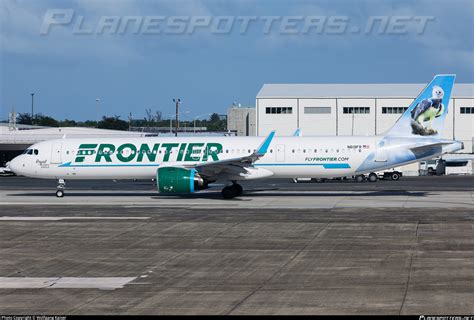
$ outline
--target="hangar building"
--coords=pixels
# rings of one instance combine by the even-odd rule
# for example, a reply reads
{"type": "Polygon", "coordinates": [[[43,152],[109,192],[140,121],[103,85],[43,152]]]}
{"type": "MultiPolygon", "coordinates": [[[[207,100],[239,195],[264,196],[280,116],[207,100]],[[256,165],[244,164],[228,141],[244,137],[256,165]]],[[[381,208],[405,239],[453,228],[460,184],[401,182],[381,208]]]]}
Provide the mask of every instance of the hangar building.
{"type": "MultiPolygon", "coordinates": [[[[392,126],[410,104],[424,88],[427,84],[265,84],[258,93],[256,99],[256,134],[260,136],[268,134],[272,130],[276,130],[276,135],[291,135],[299,127],[305,136],[318,135],[369,135],[382,134],[392,126]]],[[[474,135],[474,84],[458,83],[454,86],[448,112],[443,137],[463,141],[465,146],[464,153],[473,153],[474,135]]]]}

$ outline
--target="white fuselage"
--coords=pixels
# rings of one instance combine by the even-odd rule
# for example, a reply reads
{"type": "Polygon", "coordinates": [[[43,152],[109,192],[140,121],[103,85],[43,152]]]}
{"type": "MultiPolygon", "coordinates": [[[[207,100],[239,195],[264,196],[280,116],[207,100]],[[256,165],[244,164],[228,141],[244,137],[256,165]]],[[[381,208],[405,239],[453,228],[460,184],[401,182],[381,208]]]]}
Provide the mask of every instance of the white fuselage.
{"type": "MultiPolygon", "coordinates": [[[[18,174],[32,177],[52,179],[153,179],[159,167],[172,166],[191,167],[198,163],[244,157],[251,154],[258,149],[264,137],[145,137],[139,138],[64,139],[41,142],[29,148],[34,151],[19,156],[10,163],[11,169],[18,174]]],[[[337,137],[274,137],[265,155],[255,162],[246,175],[232,178],[236,180],[257,179],[257,178],[334,177],[349,176],[384,169],[433,157],[442,153],[459,149],[457,146],[439,149],[421,157],[414,157],[405,147],[414,143],[413,139],[400,139],[390,144],[384,143],[382,148],[380,142],[384,137],[341,136],[337,137]],[[394,162],[389,157],[400,159],[394,162]]]]}

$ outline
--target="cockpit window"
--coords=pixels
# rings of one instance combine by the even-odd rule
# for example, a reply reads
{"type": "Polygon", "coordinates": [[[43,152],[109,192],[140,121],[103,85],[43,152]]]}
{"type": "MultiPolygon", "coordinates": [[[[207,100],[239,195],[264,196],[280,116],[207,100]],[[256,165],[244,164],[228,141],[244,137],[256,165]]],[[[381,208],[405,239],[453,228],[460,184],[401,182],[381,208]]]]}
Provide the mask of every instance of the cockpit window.
{"type": "Polygon", "coordinates": [[[34,155],[38,155],[39,154],[39,150],[37,149],[26,149],[22,154],[34,155]]]}

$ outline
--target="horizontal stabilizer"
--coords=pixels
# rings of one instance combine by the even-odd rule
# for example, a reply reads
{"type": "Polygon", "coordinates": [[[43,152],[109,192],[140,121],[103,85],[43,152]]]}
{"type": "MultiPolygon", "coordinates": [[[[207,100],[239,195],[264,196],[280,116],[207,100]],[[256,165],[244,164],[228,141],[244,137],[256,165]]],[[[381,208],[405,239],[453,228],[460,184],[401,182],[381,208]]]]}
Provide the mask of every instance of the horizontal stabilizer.
{"type": "Polygon", "coordinates": [[[440,153],[443,147],[451,144],[453,143],[445,142],[438,142],[440,143],[435,143],[424,145],[411,147],[410,150],[419,158],[425,157],[427,155],[438,153],[440,153]]]}

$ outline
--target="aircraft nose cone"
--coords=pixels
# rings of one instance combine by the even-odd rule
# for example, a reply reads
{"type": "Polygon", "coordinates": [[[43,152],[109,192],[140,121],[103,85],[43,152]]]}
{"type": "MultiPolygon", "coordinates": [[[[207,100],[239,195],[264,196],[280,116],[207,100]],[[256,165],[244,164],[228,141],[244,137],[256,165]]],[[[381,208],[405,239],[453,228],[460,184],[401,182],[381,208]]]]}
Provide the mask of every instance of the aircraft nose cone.
{"type": "Polygon", "coordinates": [[[17,157],[10,161],[10,162],[8,166],[15,174],[19,175],[21,170],[21,162],[17,157]]]}

